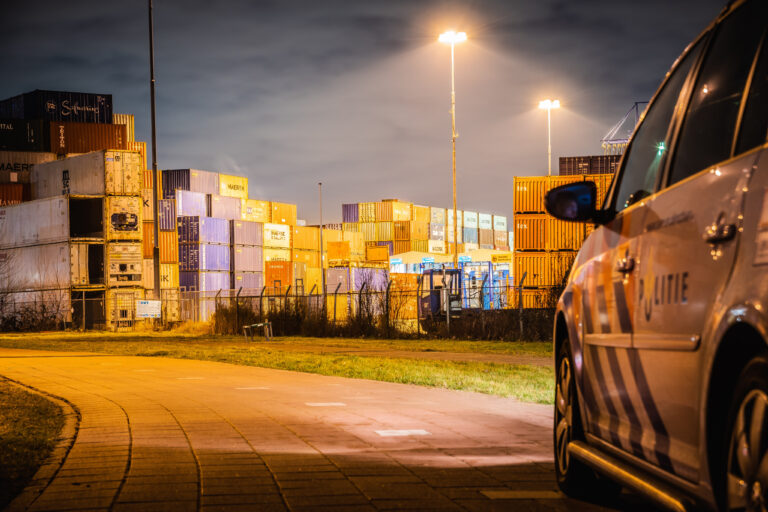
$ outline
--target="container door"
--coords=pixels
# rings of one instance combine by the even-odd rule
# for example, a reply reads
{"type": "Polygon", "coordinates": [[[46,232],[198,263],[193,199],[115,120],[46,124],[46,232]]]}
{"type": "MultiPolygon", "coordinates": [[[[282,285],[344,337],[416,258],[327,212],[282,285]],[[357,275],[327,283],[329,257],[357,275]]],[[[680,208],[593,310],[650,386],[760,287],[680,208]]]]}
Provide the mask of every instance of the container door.
{"type": "Polygon", "coordinates": [[[70,263],[71,283],[75,286],[89,284],[88,273],[88,244],[71,243],[70,246],[70,263]]]}

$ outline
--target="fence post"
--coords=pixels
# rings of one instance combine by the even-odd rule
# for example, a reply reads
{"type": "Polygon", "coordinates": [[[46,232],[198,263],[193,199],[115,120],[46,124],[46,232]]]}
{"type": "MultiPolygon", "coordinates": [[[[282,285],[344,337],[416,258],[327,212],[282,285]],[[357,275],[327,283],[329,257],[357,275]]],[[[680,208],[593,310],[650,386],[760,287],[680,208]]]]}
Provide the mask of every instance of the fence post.
{"type": "Polygon", "coordinates": [[[525,271],[519,282],[518,289],[518,300],[519,322],[520,336],[520,340],[523,341],[523,317],[522,313],[523,309],[523,305],[522,290],[524,281],[527,276],[527,271],[525,271]]]}
{"type": "Polygon", "coordinates": [[[419,274],[417,278],[417,288],[416,299],[417,305],[416,303],[417,317],[417,337],[420,337],[420,330],[421,308],[421,294],[423,283],[423,275],[419,274]]]}
{"type": "Polygon", "coordinates": [[[81,320],[82,327],[82,331],[85,332],[86,328],[86,306],[85,291],[82,291],[82,322],[81,320]]]}
{"type": "Polygon", "coordinates": [[[262,308],[263,300],[263,296],[267,286],[263,286],[262,290],[259,297],[259,321],[263,323],[263,306],[262,308]]]}
{"type": "Polygon", "coordinates": [[[358,319],[362,318],[361,314],[362,310],[362,297],[367,283],[364,282],[361,287],[358,293],[358,309],[357,313],[358,319]]]}
{"type": "Polygon", "coordinates": [[[392,280],[389,280],[387,286],[385,293],[386,323],[386,327],[387,335],[390,336],[390,291],[392,280]]]}
{"type": "Polygon", "coordinates": [[[338,294],[338,290],[340,289],[341,283],[342,282],[339,282],[334,292],[334,305],[333,318],[334,326],[336,323],[337,304],[338,294]]]}
{"type": "Polygon", "coordinates": [[[217,313],[219,308],[219,303],[220,295],[222,290],[220,289],[219,289],[216,294],[214,300],[214,331],[218,333],[218,317],[217,313]]]}
{"type": "Polygon", "coordinates": [[[441,293],[444,297],[445,310],[446,316],[446,321],[447,335],[450,336],[450,297],[448,288],[448,284],[446,281],[446,272],[445,265],[443,265],[442,282],[442,288],[441,293]]]}
{"type": "Polygon", "coordinates": [[[239,288],[236,295],[235,310],[235,325],[234,334],[237,334],[239,331],[239,298],[242,291],[242,287],[239,287],[239,288]]]}
{"type": "Polygon", "coordinates": [[[479,308],[480,310],[484,310],[484,301],[485,289],[486,283],[488,279],[488,274],[484,275],[483,280],[481,284],[479,302],[479,308]]]}

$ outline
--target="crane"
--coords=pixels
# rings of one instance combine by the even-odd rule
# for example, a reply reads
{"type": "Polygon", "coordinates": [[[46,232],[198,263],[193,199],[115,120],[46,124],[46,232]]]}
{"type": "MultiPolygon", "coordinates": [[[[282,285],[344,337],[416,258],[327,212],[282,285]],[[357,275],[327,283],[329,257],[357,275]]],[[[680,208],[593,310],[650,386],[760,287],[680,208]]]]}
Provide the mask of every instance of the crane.
{"type": "Polygon", "coordinates": [[[631,136],[644,111],[644,106],[641,110],[641,105],[647,105],[648,101],[642,101],[633,103],[633,105],[620,121],[611,128],[601,140],[604,155],[615,155],[622,154],[625,150],[631,136]]]}

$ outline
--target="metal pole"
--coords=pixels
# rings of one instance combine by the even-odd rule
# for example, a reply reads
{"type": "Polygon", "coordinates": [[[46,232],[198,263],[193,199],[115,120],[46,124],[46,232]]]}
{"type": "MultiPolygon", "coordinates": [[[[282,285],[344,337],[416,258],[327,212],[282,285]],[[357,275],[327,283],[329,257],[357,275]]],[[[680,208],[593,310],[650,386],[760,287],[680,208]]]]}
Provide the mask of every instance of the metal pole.
{"type": "Polygon", "coordinates": [[[82,294],[82,331],[84,332],[86,329],[86,306],[85,291],[83,291],[82,294]]]}
{"type": "Polygon", "coordinates": [[[455,44],[451,42],[451,105],[452,127],[452,186],[453,194],[453,224],[454,228],[453,239],[454,246],[453,255],[453,261],[454,269],[458,269],[457,222],[457,211],[456,188],[456,141],[457,135],[456,131],[455,92],[455,65],[454,54],[455,44]]]}
{"type": "Polygon", "coordinates": [[[150,89],[151,111],[151,128],[153,192],[153,228],[154,242],[153,246],[154,294],[156,300],[160,300],[160,273],[159,240],[158,185],[157,156],[156,131],[155,81],[154,68],[153,14],[153,0],[148,0],[149,14],[149,41],[150,63],[150,89]]]}
{"type": "Polygon", "coordinates": [[[547,114],[548,136],[548,176],[551,176],[551,108],[547,108],[547,114]]]}
{"type": "Polygon", "coordinates": [[[320,225],[320,252],[321,274],[321,284],[323,292],[323,309],[325,309],[325,300],[326,296],[324,256],[323,247],[324,249],[323,238],[322,197],[322,182],[318,182],[319,191],[320,225]]]}
{"type": "Polygon", "coordinates": [[[518,293],[518,304],[519,320],[520,338],[521,342],[523,338],[523,314],[522,316],[523,308],[523,294],[522,296],[523,288],[523,284],[527,276],[527,270],[523,275],[519,282],[518,293]]]}

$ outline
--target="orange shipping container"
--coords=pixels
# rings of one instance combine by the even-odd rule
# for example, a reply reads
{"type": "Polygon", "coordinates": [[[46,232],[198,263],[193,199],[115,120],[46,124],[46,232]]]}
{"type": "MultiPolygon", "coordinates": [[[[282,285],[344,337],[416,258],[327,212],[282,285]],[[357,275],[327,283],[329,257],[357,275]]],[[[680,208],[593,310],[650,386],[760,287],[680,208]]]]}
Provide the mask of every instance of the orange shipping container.
{"type": "Polygon", "coordinates": [[[286,289],[292,282],[292,274],[293,262],[287,261],[270,261],[265,263],[265,286],[267,286],[267,293],[285,293],[286,289]]]}
{"type": "Polygon", "coordinates": [[[320,255],[319,251],[318,251],[296,249],[292,251],[292,259],[294,262],[306,264],[309,267],[320,267],[320,255]]]}
{"type": "Polygon", "coordinates": [[[319,228],[313,227],[297,226],[292,228],[292,247],[295,249],[311,250],[318,251],[320,246],[319,241],[320,232],[319,228]]]}
{"type": "Polygon", "coordinates": [[[513,218],[515,247],[516,250],[532,250],[541,251],[546,249],[547,239],[546,231],[548,218],[548,214],[515,214],[513,218]]]}
{"type": "Polygon", "coordinates": [[[514,209],[515,213],[544,213],[544,197],[547,191],[555,187],[565,184],[584,180],[582,175],[574,176],[554,176],[548,177],[544,176],[526,177],[514,177],[513,192],[514,209]]]}
{"type": "Polygon", "coordinates": [[[612,182],[613,178],[613,174],[588,174],[583,176],[585,181],[594,181],[597,187],[597,199],[596,204],[598,208],[602,206],[603,202],[612,182]]]}
{"type": "Polygon", "coordinates": [[[585,223],[567,222],[548,216],[547,221],[547,244],[546,248],[549,250],[571,250],[578,251],[581,247],[585,238],[585,223]]]}
{"type": "Polygon", "coordinates": [[[388,247],[384,246],[370,246],[366,248],[366,261],[380,261],[385,262],[389,260],[389,251],[388,247]]]}
{"type": "Polygon", "coordinates": [[[407,221],[398,221],[394,222],[393,231],[393,239],[397,241],[411,240],[411,222],[407,221]]]}
{"type": "Polygon", "coordinates": [[[178,236],[176,231],[159,231],[159,240],[160,262],[163,263],[178,263],[178,236]]]}
{"type": "Polygon", "coordinates": [[[153,234],[154,227],[153,222],[144,222],[142,228],[143,226],[142,251],[142,257],[145,259],[149,259],[153,258],[154,237],[153,234]]]}
{"type": "Polygon", "coordinates": [[[241,199],[241,219],[254,222],[271,223],[271,212],[270,203],[267,201],[251,199],[241,199]]]}
{"type": "Polygon", "coordinates": [[[108,150],[113,149],[128,150],[126,126],[122,125],[90,123],[50,121],[50,141],[51,151],[58,154],[77,153],[86,153],[99,150],[108,150]]]}
{"type": "Polygon", "coordinates": [[[296,225],[297,217],[297,209],[296,205],[276,202],[270,202],[272,222],[278,224],[296,225]]]}
{"type": "Polygon", "coordinates": [[[561,283],[563,279],[570,271],[571,266],[575,258],[576,252],[563,252],[516,252],[514,255],[514,273],[516,281],[520,280],[525,272],[527,272],[523,287],[549,287],[557,285],[561,283]]]}
{"type": "Polygon", "coordinates": [[[405,241],[399,240],[395,240],[393,247],[393,254],[400,254],[411,251],[411,241],[407,240],[405,241]]]}
{"type": "Polygon", "coordinates": [[[494,247],[498,249],[504,248],[508,250],[508,231],[494,231],[494,247]]]}
{"type": "Polygon", "coordinates": [[[327,260],[350,260],[350,242],[343,242],[329,242],[327,252],[327,260]]]}

